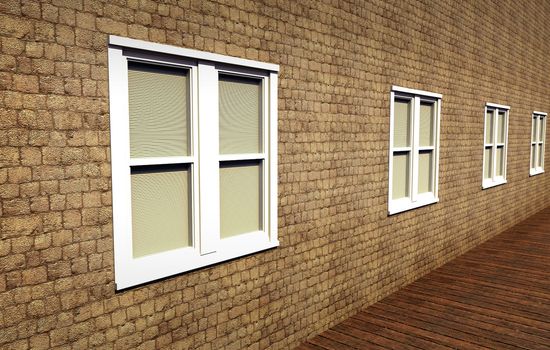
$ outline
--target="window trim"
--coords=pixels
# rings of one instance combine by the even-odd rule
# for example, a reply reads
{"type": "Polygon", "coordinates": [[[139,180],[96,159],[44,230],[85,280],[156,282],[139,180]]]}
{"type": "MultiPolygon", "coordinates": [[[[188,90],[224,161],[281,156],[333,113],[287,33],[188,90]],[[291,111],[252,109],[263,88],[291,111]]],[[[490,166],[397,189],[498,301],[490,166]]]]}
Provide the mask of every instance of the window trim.
{"type": "Polygon", "coordinates": [[[483,129],[483,144],[482,167],[482,189],[486,189],[502,185],[507,183],[507,164],[508,142],[509,119],[510,106],[493,103],[486,103],[484,108],[483,129]],[[504,167],[502,176],[496,176],[496,150],[500,145],[497,141],[496,124],[497,126],[498,112],[504,109],[505,115],[505,135],[503,147],[504,151],[503,167],[504,167]],[[493,175],[491,179],[485,179],[484,175],[485,159],[485,148],[490,146],[493,151],[492,153],[494,157],[492,167],[493,175]],[[486,127],[487,124],[486,119],[488,110],[493,110],[494,112],[493,124],[492,126],[494,134],[494,140],[492,144],[485,143],[485,137],[487,132],[486,127]]]}
{"type": "MultiPolygon", "coordinates": [[[[530,156],[529,160],[530,166],[529,175],[532,176],[538,175],[544,173],[544,158],[546,142],[546,125],[547,113],[538,111],[533,111],[531,118],[531,124],[535,118],[535,117],[539,117],[540,119],[538,120],[544,120],[544,125],[543,136],[542,141],[538,139],[540,135],[538,127],[540,124],[540,122],[537,122],[537,128],[535,134],[537,137],[537,141],[533,142],[532,138],[532,123],[531,125],[531,131],[530,152],[530,156]],[[533,145],[542,145],[542,163],[541,167],[532,167],[531,162],[533,158],[533,145]],[[541,118],[542,116],[544,119],[541,118]]],[[[535,147],[535,152],[538,152],[538,147],[535,147]]],[[[538,153],[535,157],[537,160],[538,153]]]]}
{"type": "Polygon", "coordinates": [[[435,93],[422,90],[413,89],[392,85],[390,93],[390,117],[389,158],[388,215],[392,215],[439,202],[438,194],[440,138],[440,125],[442,94],[435,93]],[[410,134],[411,138],[411,146],[407,147],[394,147],[394,104],[396,98],[407,99],[411,101],[412,106],[411,111],[412,113],[410,134]],[[409,162],[410,175],[409,184],[412,196],[398,199],[392,199],[393,185],[393,153],[402,149],[410,152],[411,156],[409,162]],[[421,101],[428,101],[436,104],[434,120],[434,146],[422,147],[418,145],[420,106],[421,101]],[[435,159],[435,165],[432,171],[433,181],[433,191],[420,194],[416,193],[418,165],[419,151],[426,149],[433,150],[433,156],[435,159]]]}
{"type": "Polygon", "coordinates": [[[277,230],[277,194],[277,107],[278,65],[271,64],[114,36],[110,36],[108,50],[112,185],[113,231],[115,271],[115,288],[119,290],[272,248],[279,246],[277,230]],[[130,158],[130,148],[128,97],[128,60],[188,69],[190,85],[189,156],[146,158],[130,158]],[[158,164],[183,164],[189,164],[189,180],[190,202],[193,209],[190,215],[192,245],[141,257],[133,258],[132,245],[132,218],[130,174],[131,166],[158,164]],[[209,131],[218,127],[218,103],[212,103],[212,99],[217,99],[217,84],[219,74],[231,74],[262,79],[263,118],[262,125],[262,141],[263,149],[261,154],[223,155],[219,153],[217,128],[214,136],[201,131],[199,127],[215,120],[215,126],[209,126],[209,131]],[[219,199],[219,162],[240,155],[239,161],[244,158],[259,159],[263,162],[262,176],[263,230],[221,239],[219,227],[219,209],[206,199],[217,195],[209,190],[215,187],[219,199]],[[213,183],[218,185],[199,187],[199,183],[213,183]],[[199,92],[209,89],[207,94],[199,92]]]}

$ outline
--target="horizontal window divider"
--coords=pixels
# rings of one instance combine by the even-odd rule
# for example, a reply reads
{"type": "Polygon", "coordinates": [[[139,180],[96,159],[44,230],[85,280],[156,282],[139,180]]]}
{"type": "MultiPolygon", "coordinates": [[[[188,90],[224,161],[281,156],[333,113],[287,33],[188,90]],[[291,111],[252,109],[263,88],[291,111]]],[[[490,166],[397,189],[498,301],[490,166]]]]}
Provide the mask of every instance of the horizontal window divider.
{"type": "Polygon", "coordinates": [[[418,150],[421,151],[431,151],[435,150],[435,147],[433,146],[422,146],[418,147],[418,150]]]}
{"type": "Polygon", "coordinates": [[[248,154],[234,154],[220,155],[219,157],[219,161],[230,161],[249,160],[264,160],[265,158],[265,154],[261,153],[250,153],[248,154]]]}
{"type": "Polygon", "coordinates": [[[194,157],[186,156],[177,156],[173,157],[157,157],[135,158],[130,158],[130,166],[137,166],[158,165],[182,164],[190,164],[194,162],[194,157]]]}
{"type": "Polygon", "coordinates": [[[392,150],[393,153],[400,152],[408,152],[412,151],[412,147],[393,147],[392,150]]]}

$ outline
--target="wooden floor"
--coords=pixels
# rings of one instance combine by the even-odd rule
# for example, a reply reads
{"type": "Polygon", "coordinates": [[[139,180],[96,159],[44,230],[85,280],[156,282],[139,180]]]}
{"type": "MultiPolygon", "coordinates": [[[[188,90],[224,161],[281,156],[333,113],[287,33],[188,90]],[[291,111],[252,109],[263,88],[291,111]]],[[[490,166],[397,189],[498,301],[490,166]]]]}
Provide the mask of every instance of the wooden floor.
{"type": "Polygon", "coordinates": [[[300,350],[325,349],[550,349],[550,207],[543,211],[436,270],[419,280],[301,345],[300,350]]]}

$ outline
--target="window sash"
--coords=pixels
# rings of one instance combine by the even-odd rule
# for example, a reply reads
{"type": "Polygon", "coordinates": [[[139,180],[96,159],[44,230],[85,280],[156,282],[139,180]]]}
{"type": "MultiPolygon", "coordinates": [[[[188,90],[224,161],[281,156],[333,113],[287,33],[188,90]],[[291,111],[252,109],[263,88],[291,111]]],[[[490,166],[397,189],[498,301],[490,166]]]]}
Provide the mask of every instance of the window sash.
{"type": "Polygon", "coordinates": [[[508,126],[509,120],[509,107],[501,105],[491,104],[488,103],[485,108],[484,115],[484,138],[482,176],[482,188],[487,188],[506,183],[507,163],[508,126]],[[497,149],[502,149],[502,175],[498,175],[499,170],[497,166],[499,162],[497,149]],[[500,117],[499,116],[502,112],[504,120],[503,123],[504,133],[502,142],[499,142],[499,136],[502,132],[499,122],[500,117]],[[486,136],[488,127],[492,128],[492,135],[491,140],[487,140],[486,136]],[[485,169],[489,165],[490,175],[487,179],[485,176],[485,169]],[[486,150],[491,149],[491,155],[490,159],[486,159],[486,150]],[[488,125],[487,121],[490,114],[493,116],[492,123],[488,125]]]}
{"type": "MultiPolygon", "coordinates": [[[[117,289],[121,289],[274,247],[278,246],[277,231],[277,72],[215,63],[183,57],[179,59],[161,54],[130,50],[122,47],[112,45],[108,48],[111,126],[113,198],[113,223],[115,250],[115,281],[117,289]],[[128,98],[128,60],[188,69],[190,82],[189,156],[130,158],[128,98]],[[150,165],[168,165],[173,164],[189,164],[192,214],[190,216],[193,246],[180,248],[135,258],[132,253],[132,230],[130,169],[150,165]],[[221,72],[237,75],[245,75],[262,79],[262,153],[220,155],[218,145],[218,98],[217,94],[218,78],[221,72]],[[220,245],[219,186],[219,171],[220,161],[253,159],[262,163],[263,230],[224,239],[220,245]],[[199,183],[210,185],[199,187],[199,183]]],[[[242,60],[243,64],[249,61],[242,60]]],[[[144,45],[149,43],[139,42],[144,45]]]]}
{"type": "Polygon", "coordinates": [[[389,184],[388,199],[390,215],[407,210],[433,203],[438,201],[437,195],[438,191],[439,141],[439,125],[441,102],[440,95],[431,93],[420,95],[420,91],[397,87],[393,87],[390,96],[390,123],[389,184]],[[395,110],[394,106],[395,100],[408,100],[411,104],[411,115],[409,135],[410,142],[410,146],[406,147],[394,147],[395,110]],[[393,199],[394,154],[409,153],[408,175],[408,196],[403,198],[393,199]],[[434,111],[432,117],[432,125],[433,131],[431,135],[432,138],[430,146],[420,146],[420,107],[421,103],[425,103],[434,104],[434,111]],[[419,177],[419,157],[422,152],[431,152],[431,171],[429,172],[430,180],[429,185],[431,192],[418,193],[419,177]]]}
{"type": "Polygon", "coordinates": [[[536,175],[544,172],[544,159],[545,147],[546,125],[546,120],[547,114],[540,112],[534,112],[532,116],[531,136],[530,159],[530,175],[536,175]]]}

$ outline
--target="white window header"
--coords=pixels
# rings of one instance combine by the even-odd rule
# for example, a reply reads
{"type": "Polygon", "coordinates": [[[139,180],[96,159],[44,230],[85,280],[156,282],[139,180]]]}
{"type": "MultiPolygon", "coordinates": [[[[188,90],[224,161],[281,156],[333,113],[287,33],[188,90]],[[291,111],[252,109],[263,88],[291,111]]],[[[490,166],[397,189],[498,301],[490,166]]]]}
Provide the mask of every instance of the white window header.
{"type": "Polygon", "coordinates": [[[498,104],[492,103],[486,103],[486,107],[496,108],[500,109],[504,109],[509,110],[510,108],[510,106],[498,104]]]}
{"type": "Polygon", "coordinates": [[[538,111],[534,111],[533,114],[547,116],[547,113],[538,111]]]}
{"type": "Polygon", "coordinates": [[[112,35],[109,35],[109,45],[143,50],[186,57],[191,58],[210,61],[218,63],[223,63],[237,66],[241,66],[276,72],[279,72],[279,65],[246,59],[217,54],[163,44],[149,42],[112,35]]]}
{"type": "Polygon", "coordinates": [[[441,94],[420,90],[407,88],[393,85],[392,87],[392,91],[395,92],[400,92],[415,95],[420,95],[424,97],[431,97],[439,99],[442,99],[443,95],[441,94]]]}

